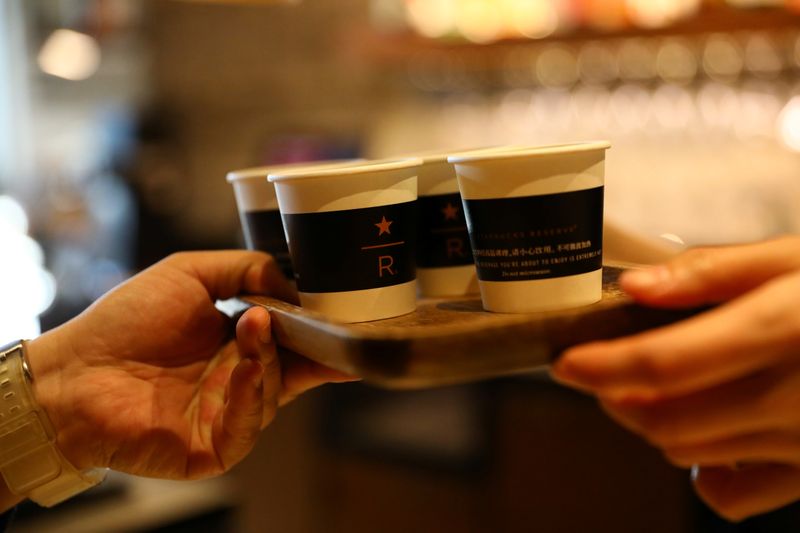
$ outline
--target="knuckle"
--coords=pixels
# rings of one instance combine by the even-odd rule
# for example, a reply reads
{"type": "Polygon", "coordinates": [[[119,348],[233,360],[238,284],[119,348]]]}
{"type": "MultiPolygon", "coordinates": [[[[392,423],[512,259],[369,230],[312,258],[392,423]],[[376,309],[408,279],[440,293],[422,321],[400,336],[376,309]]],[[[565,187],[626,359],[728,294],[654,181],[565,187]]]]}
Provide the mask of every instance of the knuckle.
{"type": "Polygon", "coordinates": [[[701,282],[712,277],[716,271],[715,266],[718,254],[714,248],[702,247],[688,250],[674,262],[670,266],[676,276],[682,276],[689,275],[701,282]]]}
{"type": "Polygon", "coordinates": [[[239,258],[242,263],[260,269],[267,269],[278,268],[278,262],[272,254],[258,250],[253,250],[244,254],[239,258]]]}
{"type": "Polygon", "coordinates": [[[262,358],[262,364],[264,367],[264,375],[270,377],[278,377],[282,375],[282,366],[280,360],[277,356],[270,353],[266,358],[262,358]]]}
{"type": "Polygon", "coordinates": [[[654,388],[661,388],[669,384],[674,376],[674,370],[669,362],[663,358],[658,356],[656,352],[646,347],[635,347],[629,352],[629,356],[635,377],[654,388]]]}
{"type": "MultiPolygon", "coordinates": [[[[750,306],[750,318],[754,331],[770,332],[779,338],[775,341],[783,344],[788,348],[793,349],[795,354],[800,346],[800,314],[782,304],[767,305],[763,301],[761,305],[750,306]]],[[[773,285],[774,293],[780,299],[781,293],[790,294],[785,283],[773,285]]],[[[790,350],[785,352],[792,353],[790,350]]],[[[800,281],[800,275],[797,280],[800,281]]]]}
{"type": "Polygon", "coordinates": [[[262,252],[263,259],[265,263],[273,265],[277,265],[277,261],[275,257],[271,254],[266,252],[262,252]]]}
{"type": "Polygon", "coordinates": [[[263,256],[262,260],[268,265],[274,268],[280,268],[279,264],[275,256],[269,253],[265,252],[263,252],[263,256]]]}
{"type": "Polygon", "coordinates": [[[775,329],[776,324],[784,323],[789,317],[785,315],[785,311],[781,306],[765,305],[751,306],[750,310],[753,327],[758,331],[769,331],[775,329]]]}
{"type": "Polygon", "coordinates": [[[678,435],[674,421],[666,414],[657,409],[650,408],[643,411],[640,415],[639,424],[647,440],[656,445],[662,447],[666,447],[675,442],[678,435]]]}
{"type": "Polygon", "coordinates": [[[173,252],[163,259],[163,262],[171,264],[181,264],[187,261],[187,260],[191,252],[173,252]]]}

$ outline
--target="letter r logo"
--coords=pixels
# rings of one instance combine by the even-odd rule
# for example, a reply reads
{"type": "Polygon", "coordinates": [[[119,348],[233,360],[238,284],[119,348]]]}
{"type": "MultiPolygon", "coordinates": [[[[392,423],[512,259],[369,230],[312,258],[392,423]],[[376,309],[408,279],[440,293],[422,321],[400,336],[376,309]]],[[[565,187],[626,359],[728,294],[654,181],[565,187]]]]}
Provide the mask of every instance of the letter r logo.
{"type": "Polygon", "coordinates": [[[393,276],[397,274],[396,270],[391,269],[394,263],[394,258],[389,255],[383,255],[378,257],[378,268],[379,276],[381,279],[384,275],[384,271],[388,272],[388,274],[393,276]]]}
{"type": "Polygon", "coordinates": [[[464,244],[464,240],[461,238],[450,238],[446,240],[447,256],[449,258],[457,257],[461,258],[465,257],[464,244]]]}

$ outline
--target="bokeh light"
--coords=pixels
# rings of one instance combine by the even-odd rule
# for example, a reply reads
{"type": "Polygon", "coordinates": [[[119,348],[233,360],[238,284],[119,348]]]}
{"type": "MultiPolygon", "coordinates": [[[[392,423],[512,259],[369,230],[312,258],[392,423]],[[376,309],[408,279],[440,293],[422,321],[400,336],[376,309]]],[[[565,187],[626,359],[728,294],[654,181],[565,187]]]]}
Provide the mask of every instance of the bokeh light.
{"type": "Polygon", "coordinates": [[[703,66],[704,70],[708,76],[715,80],[728,82],[738,79],[744,67],[743,53],[739,44],[734,38],[728,35],[720,34],[715,34],[707,40],[703,56],[703,66]]]}
{"type": "Polygon", "coordinates": [[[101,57],[100,49],[95,39],[88,35],[67,29],[56,29],[48,38],[42,47],[38,57],[38,64],[41,70],[50,75],[73,81],[85,80],[92,76],[99,68],[101,57]]]}
{"type": "Polygon", "coordinates": [[[778,131],[780,139],[787,148],[796,152],[800,152],[800,96],[794,96],[788,103],[781,112],[778,122],[778,131]]]}
{"type": "Polygon", "coordinates": [[[653,79],[656,75],[656,54],[650,42],[644,39],[631,39],[623,42],[619,49],[618,55],[620,76],[623,80],[634,81],[643,81],[653,79]]]}
{"type": "Polygon", "coordinates": [[[638,26],[645,28],[659,28],[667,26],[681,19],[696,13],[701,4],[701,0],[626,0],[626,5],[628,9],[628,14],[633,23],[638,26]]]}
{"type": "Polygon", "coordinates": [[[778,76],[783,69],[783,60],[776,44],[767,35],[759,33],[753,35],[747,39],[744,51],[744,58],[745,68],[750,72],[762,78],[772,79],[778,76]]]}
{"type": "Polygon", "coordinates": [[[554,33],[559,28],[559,17],[556,8],[551,0],[505,0],[506,11],[511,25],[522,36],[534,39],[544,38],[554,33]]]}
{"type": "Polygon", "coordinates": [[[0,242],[2,242],[4,257],[9,259],[0,262],[0,340],[0,344],[19,337],[30,338],[35,337],[39,332],[37,317],[49,307],[55,298],[56,287],[54,277],[43,268],[44,254],[40,246],[26,234],[28,227],[28,220],[23,208],[16,200],[7,196],[0,196],[0,242]]]}
{"type": "Polygon", "coordinates": [[[537,60],[536,72],[539,80],[542,85],[550,87],[569,86],[575,83],[578,78],[578,62],[575,53],[569,48],[565,46],[555,45],[548,47],[542,51],[537,60]]]}
{"type": "Polygon", "coordinates": [[[619,75],[619,70],[616,58],[614,52],[607,45],[596,42],[590,42],[583,46],[578,55],[578,66],[581,79],[584,83],[591,84],[606,84],[615,81],[619,75]]]}
{"type": "Polygon", "coordinates": [[[488,43],[500,39],[504,34],[506,26],[502,11],[490,0],[464,0],[457,3],[456,14],[456,27],[465,38],[476,43],[488,43]]]}
{"type": "Polygon", "coordinates": [[[451,0],[411,0],[407,2],[407,8],[406,13],[409,24],[423,36],[431,38],[441,38],[455,31],[456,29],[456,14],[455,3],[451,0]]]}
{"type": "Polygon", "coordinates": [[[666,41],[659,48],[656,61],[656,69],[660,77],[667,82],[684,84],[692,81],[697,75],[699,68],[697,56],[689,43],[681,39],[674,38],[666,41]]]}

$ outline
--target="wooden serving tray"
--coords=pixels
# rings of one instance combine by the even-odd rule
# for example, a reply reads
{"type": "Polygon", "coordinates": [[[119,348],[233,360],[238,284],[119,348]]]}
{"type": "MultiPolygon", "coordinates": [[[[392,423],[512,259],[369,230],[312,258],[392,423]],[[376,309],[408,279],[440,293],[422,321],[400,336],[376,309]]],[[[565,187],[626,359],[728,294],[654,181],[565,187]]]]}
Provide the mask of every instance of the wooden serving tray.
{"type": "Polygon", "coordinates": [[[619,288],[617,281],[621,268],[606,266],[604,270],[604,293],[602,301],[594,305],[563,311],[528,314],[497,314],[483,311],[480,298],[422,299],[414,313],[391,319],[357,324],[340,324],[288,303],[262,296],[242,297],[248,304],[265,306],[271,313],[275,338],[279,346],[341,371],[361,377],[366,381],[386,388],[422,388],[474,381],[532,370],[549,364],[565,349],[584,342],[617,337],[664,325],[690,316],[698,311],[671,311],[646,308],[633,303],[619,288]]]}

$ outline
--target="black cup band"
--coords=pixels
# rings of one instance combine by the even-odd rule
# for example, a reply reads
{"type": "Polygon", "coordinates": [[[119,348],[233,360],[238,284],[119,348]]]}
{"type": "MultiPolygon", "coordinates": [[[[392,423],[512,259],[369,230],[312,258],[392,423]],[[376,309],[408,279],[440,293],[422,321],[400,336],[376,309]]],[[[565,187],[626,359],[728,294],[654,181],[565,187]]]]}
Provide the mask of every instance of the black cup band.
{"type": "Polygon", "coordinates": [[[246,212],[242,214],[242,225],[247,249],[267,252],[273,256],[281,270],[288,279],[293,279],[294,275],[289,249],[287,244],[279,210],[275,209],[246,212]]]}
{"type": "Polygon", "coordinates": [[[418,201],[417,266],[424,268],[437,268],[473,265],[473,258],[460,193],[437,195],[420,197],[418,201]]]}
{"type": "Polygon", "coordinates": [[[604,191],[602,187],[570,192],[527,197],[481,200],[466,200],[464,204],[470,229],[470,236],[479,279],[483,281],[519,281],[547,279],[590,273],[602,268],[603,207],[604,191]]]}
{"type": "Polygon", "coordinates": [[[415,280],[416,276],[414,256],[416,201],[377,207],[320,213],[284,214],[283,221],[287,231],[299,291],[309,293],[339,292],[372,289],[397,285],[415,280]]]}

